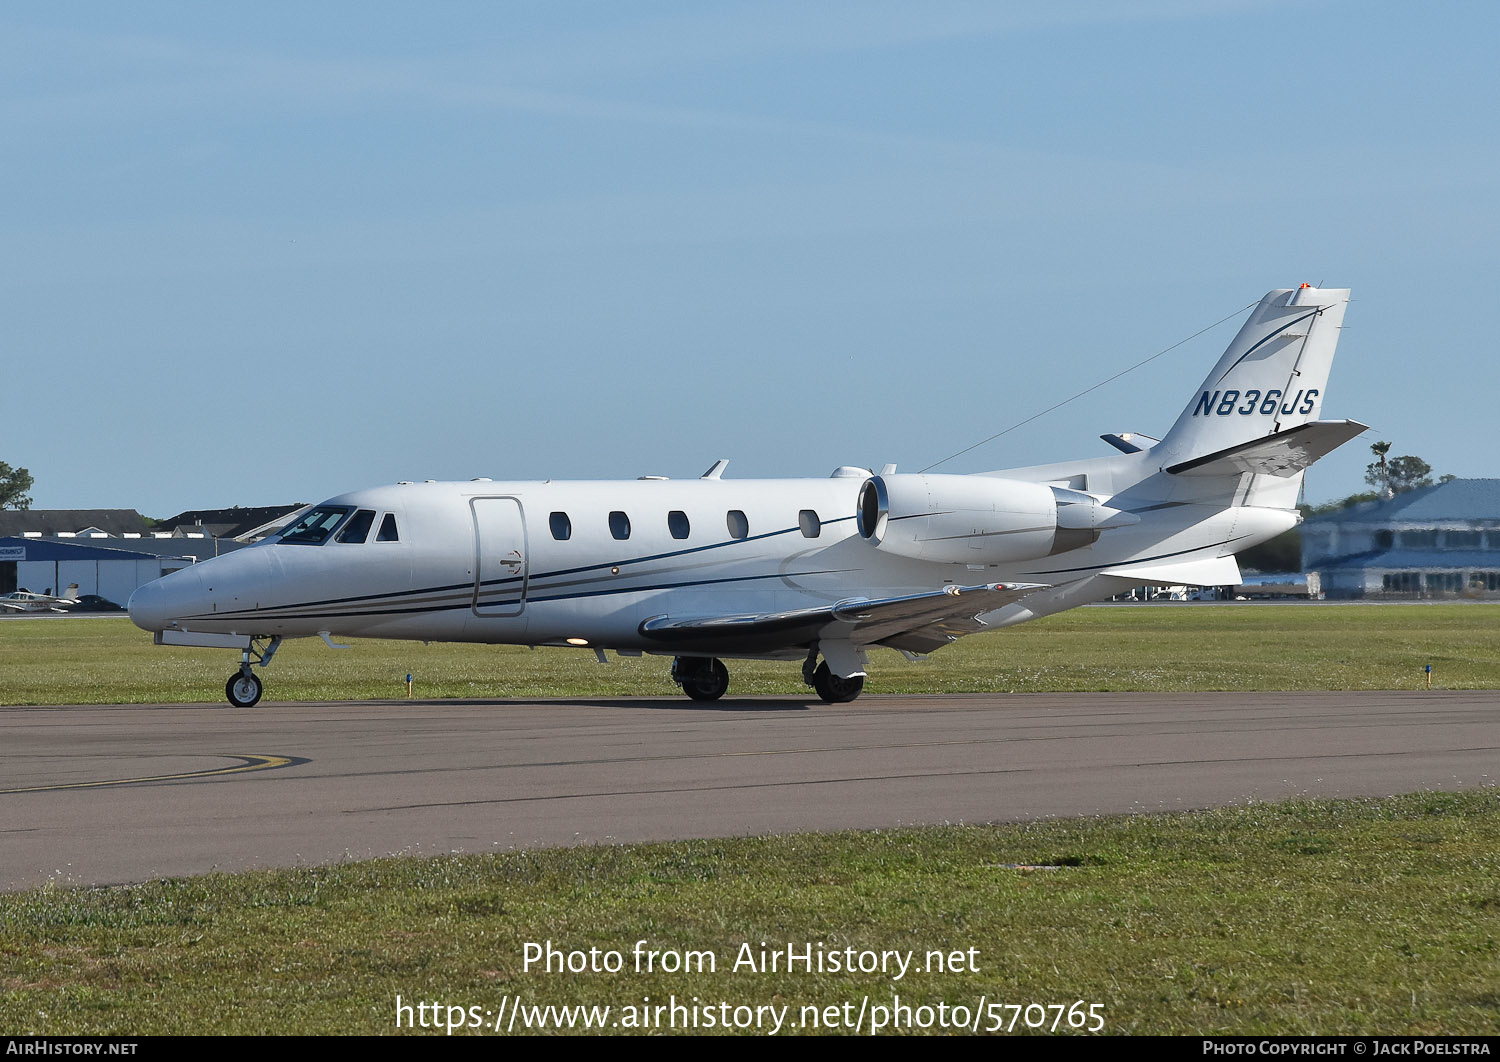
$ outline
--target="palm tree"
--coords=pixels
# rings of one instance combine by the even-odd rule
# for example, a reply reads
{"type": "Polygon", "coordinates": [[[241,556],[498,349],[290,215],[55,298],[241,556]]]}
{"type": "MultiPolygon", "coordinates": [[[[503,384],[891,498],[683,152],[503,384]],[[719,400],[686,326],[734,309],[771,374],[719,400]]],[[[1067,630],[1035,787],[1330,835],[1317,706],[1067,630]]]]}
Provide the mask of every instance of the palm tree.
{"type": "Polygon", "coordinates": [[[1387,465],[1387,456],[1392,444],[1388,441],[1379,441],[1371,445],[1372,452],[1378,457],[1381,483],[1381,493],[1383,498],[1392,498],[1387,465]]]}

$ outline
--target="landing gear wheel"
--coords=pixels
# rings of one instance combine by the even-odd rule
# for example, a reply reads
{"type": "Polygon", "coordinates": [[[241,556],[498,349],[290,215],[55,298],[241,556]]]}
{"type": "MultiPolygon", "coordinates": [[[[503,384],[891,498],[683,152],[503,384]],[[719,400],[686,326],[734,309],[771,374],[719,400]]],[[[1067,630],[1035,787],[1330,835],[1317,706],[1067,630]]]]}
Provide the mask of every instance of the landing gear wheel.
{"type": "Polygon", "coordinates": [[[246,672],[237,672],[229,678],[225,688],[226,696],[231,705],[242,708],[252,707],[260,700],[263,690],[262,682],[256,675],[246,672]]]}
{"type": "Polygon", "coordinates": [[[729,676],[726,666],[717,658],[691,660],[680,657],[674,665],[673,676],[690,699],[701,702],[712,702],[722,697],[729,687],[729,676]]]}
{"type": "Polygon", "coordinates": [[[853,701],[861,694],[865,680],[863,675],[845,678],[833,674],[825,660],[818,665],[813,674],[813,685],[821,700],[827,703],[845,703],[853,701]]]}

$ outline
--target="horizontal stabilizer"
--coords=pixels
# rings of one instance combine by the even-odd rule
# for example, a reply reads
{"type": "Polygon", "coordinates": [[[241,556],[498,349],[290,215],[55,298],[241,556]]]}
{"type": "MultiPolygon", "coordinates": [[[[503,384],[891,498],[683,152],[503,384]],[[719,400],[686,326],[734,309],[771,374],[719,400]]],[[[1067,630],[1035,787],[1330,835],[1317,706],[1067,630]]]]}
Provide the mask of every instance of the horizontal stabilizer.
{"type": "Polygon", "coordinates": [[[1124,453],[1135,453],[1140,452],[1159,442],[1161,440],[1139,433],[1126,433],[1100,435],[1102,440],[1124,453]]]}
{"type": "Polygon", "coordinates": [[[1137,582],[1161,585],[1224,586],[1237,585],[1241,582],[1241,574],[1237,562],[1233,556],[1192,560],[1128,563],[1103,571],[1103,575],[1130,579],[1137,582]]]}
{"type": "Polygon", "coordinates": [[[1368,426],[1351,420],[1309,422],[1284,431],[1232,446],[1207,455],[1166,467],[1165,472],[1178,475],[1218,476],[1248,473],[1272,475],[1285,478],[1297,474],[1328,453],[1367,430],[1368,426]]]}
{"type": "Polygon", "coordinates": [[[712,652],[728,643],[738,651],[773,651],[815,646],[820,640],[845,639],[857,647],[880,644],[913,652],[927,652],[987,626],[976,617],[1044,588],[1041,584],[994,584],[960,587],[950,586],[932,592],[874,600],[848,600],[812,608],[734,616],[656,616],[640,625],[642,635],[684,651],[712,652]]]}

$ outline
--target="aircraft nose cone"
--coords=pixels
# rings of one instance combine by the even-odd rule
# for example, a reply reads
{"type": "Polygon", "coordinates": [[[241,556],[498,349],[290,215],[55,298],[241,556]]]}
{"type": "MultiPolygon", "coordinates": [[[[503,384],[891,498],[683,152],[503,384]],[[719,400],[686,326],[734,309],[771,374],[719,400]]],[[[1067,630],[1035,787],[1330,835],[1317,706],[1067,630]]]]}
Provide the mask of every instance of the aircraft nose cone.
{"type": "Polygon", "coordinates": [[[127,602],[127,610],[133,623],[144,630],[151,631],[159,630],[164,614],[161,604],[162,596],[155,580],[137,588],[130,596],[127,602]]]}
{"type": "Polygon", "coordinates": [[[188,610],[184,607],[202,596],[201,580],[194,569],[186,569],[146,584],[135,590],[128,599],[127,608],[132,622],[144,630],[155,632],[162,631],[188,610]]]}

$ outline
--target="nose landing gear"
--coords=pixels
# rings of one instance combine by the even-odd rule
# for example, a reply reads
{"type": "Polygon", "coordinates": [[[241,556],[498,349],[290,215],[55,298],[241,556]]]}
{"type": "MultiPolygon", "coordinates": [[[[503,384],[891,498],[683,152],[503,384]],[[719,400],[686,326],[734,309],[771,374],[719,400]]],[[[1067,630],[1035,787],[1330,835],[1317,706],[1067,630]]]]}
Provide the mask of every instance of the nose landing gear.
{"type": "Polygon", "coordinates": [[[267,667],[282,641],[281,635],[267,639],[252,639],[250,646],[244,650],[239,670],[230,676],[225,686],[226,698],[231,705],[241,708],[253,707],[260,699],[263,692],[263,682],[252,671],[252,665],[258,664],[262,668],[267,667]]]}
{"type": "Polygon", "coordinates": [[[225,686],[226,696],[230,704],[236,707],[247,708],[256,704],[262,696],[263,684],[257,676],[247,671],[232,674],[225,686]]]}

